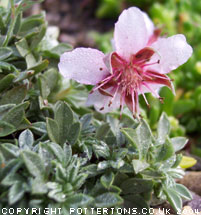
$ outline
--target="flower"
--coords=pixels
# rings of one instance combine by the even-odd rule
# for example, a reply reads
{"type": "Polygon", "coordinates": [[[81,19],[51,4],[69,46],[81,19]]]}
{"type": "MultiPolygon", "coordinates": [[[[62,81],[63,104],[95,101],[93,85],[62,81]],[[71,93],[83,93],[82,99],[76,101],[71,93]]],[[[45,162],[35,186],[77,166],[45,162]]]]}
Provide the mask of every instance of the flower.
{"type": "Polygon", "coordinates": [[[123,11],[115,25],[114,36],[114,43],[115,51],[107,55],[98,50],[89,48],[77,48],[70,52],[64,53],[61,57],[59,65],[59,72],[66,78],[73,79],[80,83],[84,84],[95,85],[88,97],[87,105],[93,105],[97,110],[105,113],[119,107],[122,110],[125,103],[135,116],[139,114],[139,106],[138,97],[141,93],[148,106],[145,93],[150,92],[156,97],[162,100],[158,93],[159,89],[163,86],[167,86],[174,91],[174,88],[170,79],[166,74],[175,69],[186,62],[192,54],[192,48],[188,44],[184,35],[179,34],[166,38],[160,38],[160,30],[155,28],[154,25],[146,13],[135,7],[132,7],[123,11]]]}

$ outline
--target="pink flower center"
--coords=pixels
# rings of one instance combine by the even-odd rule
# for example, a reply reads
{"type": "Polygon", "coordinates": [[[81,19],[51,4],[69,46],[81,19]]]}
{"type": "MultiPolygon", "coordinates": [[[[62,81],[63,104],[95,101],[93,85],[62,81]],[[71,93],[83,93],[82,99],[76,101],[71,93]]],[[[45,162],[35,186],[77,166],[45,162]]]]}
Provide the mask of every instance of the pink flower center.
{"type": "MultiPolygon", "coordinates": [[[[122,58],[118,54],[114,52],[111,56],[111,60],[112,74],[110,75],[100,82],[98,84],[92,91],[98,90],[103,95],[112,97],[108,105],[109,107],[113,102],[118,93],[120,96],[120,108],[122,113],[123,106],[125,102],[129,108],[132,112],[135,117],[139,112],[139,108],[138,95],[142,94],[147,105],[149,105],[143,91],[154,93],[153,94],[162,101],[162,98],[157,94],[153,88],[153,84],[158,84],[165,85],[171,88],[171,80],[167,76],[151,70],[147,69],[148,66],[161,63],[159,61],[152,63],[147,63],[151,58],[155,52],[152,48],[146,47],[138,52],[137,54],[131,56],[129,63],[122,58]]],[[[104,109],[104,105],[101,109],[102,110],[104,109]]]]}

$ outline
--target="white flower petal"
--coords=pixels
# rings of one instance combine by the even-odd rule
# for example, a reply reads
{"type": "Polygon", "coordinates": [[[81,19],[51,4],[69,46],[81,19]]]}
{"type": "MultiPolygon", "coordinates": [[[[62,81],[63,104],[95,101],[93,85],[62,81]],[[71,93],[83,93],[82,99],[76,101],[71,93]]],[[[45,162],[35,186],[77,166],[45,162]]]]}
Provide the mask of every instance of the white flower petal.
{"type": "Polygon", "coordinates": [[[110,106],[108,106],[110,101],[111,101],[112,97],[103,95],[97,90],[94,93],[90,94],[89,93],[88,99],[86,104],[87,106],[91,106],[93,105],[97,111],[102,112],[100,113],[105,113],[110,112],[118,108],[119,108],[120,104],[120,94],[118,93],[115,97],[115,98],[110,106]],[[103,110],[99,110],[102,109],[102,108],[104,107],[104,109],[103,110]]]}
{"type": "Polygon", "coordinates": [[[148,37],[151,37],[153,35],[154,31],[155,28],[153,23],[149,17],[145,12],[142,12],[144,17],[144,19],[146,26],[148,37]]]}
{"type": "Polygon", "coordinates": [[[127,60],[129,60],[131,54],[134,54],[141,49],[145,47],[148,41],[149,37],[147,30],[147,24],[149,22],[145,22],[145,16],[143,12],[137,8],[135,7],[131,7],[131,8],[124,10],[119,17],[118,21],[115,25],[114,38],[115,43],[116,51],[120,56],[127,60]]]}
{"type": "Polygon", "coordinates": [[[73,79],[80,83],[94,85],[105,78],[109,73],[109,72],[106,66],[103,61],[105,55],[101,52],[95,49],[87,48],[77,48],[73,50],[74,51],[64,53],[61,57],[60,59],[59,68],[60,73],[66,78],[69,79],[73,79]]]}
{"type": "Polygon", "coordinates": [[[186,39],[184,35],[179,34],[166,38],[162,38],[153,43],[151,47],[157,52],[152,58],[152,62],[156,62],[159,58],[161,63],[150,66],[149,65],[149,69],[155,70],[161,73],[167,73],[175,69],[186,62],[191,56],[193,51],[191,46],[186,42],[186,39]]]}

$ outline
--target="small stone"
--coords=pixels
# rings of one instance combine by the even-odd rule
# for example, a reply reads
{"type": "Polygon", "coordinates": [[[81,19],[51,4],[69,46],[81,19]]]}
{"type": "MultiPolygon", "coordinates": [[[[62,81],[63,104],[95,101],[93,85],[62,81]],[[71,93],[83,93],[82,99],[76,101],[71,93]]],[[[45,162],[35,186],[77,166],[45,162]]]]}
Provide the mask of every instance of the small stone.
{"type": "MultiPolygon", "coordinates": [[[[189,206],[185,206],[182,210],[182,211],[181,215],[197,215],[198,213],[189,206]]],[[[200,214],[200,213],[199,212],[199,214],[200,214]]]]}

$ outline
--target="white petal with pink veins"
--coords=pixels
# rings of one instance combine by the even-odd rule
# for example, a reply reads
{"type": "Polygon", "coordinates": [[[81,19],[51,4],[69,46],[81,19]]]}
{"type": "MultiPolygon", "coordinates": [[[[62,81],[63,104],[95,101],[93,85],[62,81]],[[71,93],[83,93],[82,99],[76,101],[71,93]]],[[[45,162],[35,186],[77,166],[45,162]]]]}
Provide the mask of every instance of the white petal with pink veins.
{"type": "Polygon", "coordinates": [[[144,48],[148,41],[148,37],[149,37],[146,26],[144,15],[142,11],[135,7],[132,7],[128,9],[123,11],[119,17],[118,21],[115,25],[114,35],[114,39],[116,50],[117,53],[122,57],[128,61],[132,53],[133,54],[134,54],[141,49],[144,48]]]}
{"type": "Polygon", "coordinates": [[[89,93],[88,99],[86,104],[87,106],[91,106],[93,105],[97,111],[102,112],[100,113],[105,113],[110,112],[118,108],[119,108],[120,104],[120,94],[118,93],[115,97],[115,98],[110,106],[108,106],[112,98],[113,97],[102,95],[97,89],[94,93],[90,94],[89,93]],[[104,107],[104,109],[103,110],[99,110],[102,109],[102,108],[104,107]]]}
{"type": "Polygon", "coordinates": [[[61,57],[60,59],[59,68],[60,73],[65,77],[63,78],[72,79],[73,79],[80,83],[85,84],[95,85],[96,84],[105,78],[109,73],[109,72],[106,66],[103,61],[103,60],[105,56],[102,52],[95,49],[87,48],[77,48],[73,50],[74,51],[64,53],[61,57]]]}
{"type": "Polygon", "coordinates": [[[157,41],[150,46],[157,52],[152,58],[152,62],[157,61],[159,58],[161,63],[150,66],[149,65],[149,69],[155,70],[158,72],[163,73],[167,73],[175,69],[186,62],[191,56],[193,51],[191,46],[186,42],[186,39],[184,35],[177,34],[179,35],[177,35],[166,38],[162,38],[157,41]]]}

